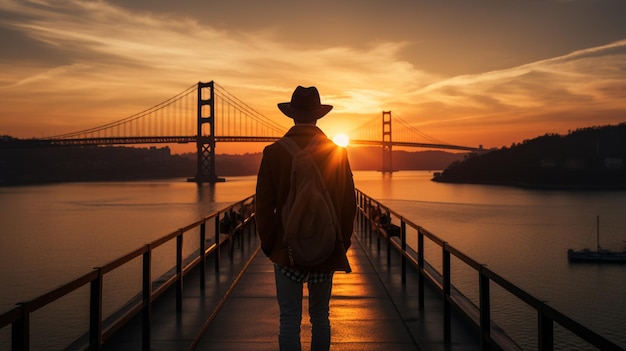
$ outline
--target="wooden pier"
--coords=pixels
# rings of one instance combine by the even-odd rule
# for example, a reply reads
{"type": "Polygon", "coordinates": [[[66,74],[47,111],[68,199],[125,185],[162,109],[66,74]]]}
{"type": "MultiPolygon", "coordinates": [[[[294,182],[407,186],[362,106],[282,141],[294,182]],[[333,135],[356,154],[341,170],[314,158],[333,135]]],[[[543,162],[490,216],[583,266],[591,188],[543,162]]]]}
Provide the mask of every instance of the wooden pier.
{"type": "MultiPolygon", "coordinates": [[[[356,232],[348,254],[353,270],[351,274],[335,273],[331,306],[332,350],[358,350],[362,351],[387,350],[480,350],[479,340],[468,330],[469,326],[460,316],[453,319],[452,343],[446,344],[443,336],[442,299],[434,290],[426,289],[426,308],[421,313],[418,308],[417,274],[412,274],[403,287],[400,277],[400,255],[392,250],[391,265],[387,263],[387,251],[378,249],[377,243],[356,232]]],[[[205,292],[200,287],[199,278],[192,274],[186,277],[182,313],[176,314],[172,295],[155,304],[152,313],[150,350],[193,350],[250,351],[278,350],[279,313],[275,295],[273,264],[257,248],[256,237],[250,237],[250,245],[244,245],[242,250],[235,249],[232,261],[224,256],[219,281],[212,276],[207,277],[205,292]]],[[[140,318],[118,332],[104,344],[104,350],[138,350],[142,348],[140,318]]],[[[310,327],[305,299],[303,310],[302,337],[303,351],[310,348],[310,327]]]]}

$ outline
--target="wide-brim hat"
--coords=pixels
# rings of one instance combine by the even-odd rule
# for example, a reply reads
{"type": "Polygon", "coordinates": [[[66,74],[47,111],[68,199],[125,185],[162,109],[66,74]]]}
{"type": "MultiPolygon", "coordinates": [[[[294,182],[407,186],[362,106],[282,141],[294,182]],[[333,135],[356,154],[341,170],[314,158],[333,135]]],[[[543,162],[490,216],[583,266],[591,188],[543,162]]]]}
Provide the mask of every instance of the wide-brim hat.
{"type": "Polygon", "coordinates": [[[278,108],[287,116],[297,121],[309,122],[314,121],[324,116],[332,110],[333,106],[329,105],[321,104],[319,93],[316,87],[306,87],[298,86],[294,91],[290,102],[286,102],[277,104],[278,108]]]}

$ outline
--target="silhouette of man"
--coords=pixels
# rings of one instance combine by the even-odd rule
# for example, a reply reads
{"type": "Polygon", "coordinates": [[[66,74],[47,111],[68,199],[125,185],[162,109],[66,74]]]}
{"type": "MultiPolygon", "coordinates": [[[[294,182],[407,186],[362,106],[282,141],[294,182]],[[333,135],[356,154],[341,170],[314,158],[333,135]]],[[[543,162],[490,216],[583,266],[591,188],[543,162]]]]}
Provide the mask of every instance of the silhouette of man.
{"type": "Polygon", "coordinates": [[[331,256],[321,263],[312,267],[302,267],[290,262],[288,249],[283,240],[283,231],[281,219],[281,211],[289,193],[292,156],[281,144],[273,143],[265,148],[258,175],[256,191],[256,221],[263,251],[274,264],[277,299],[280,311],[279,345],[281,351],[301,351],[300,333],[302,310],[303,287],[306,282],[309,293],[309,312],[312,329],[311,351],[329,351],[331,337],[329,311],[333,275],[335,271],[352,271],[345,253],[350,246],[356,207],[355,190],[346,150],[334,144],[316,125],[317,120],[329,113],[333,106],[321,104],[318,88],[298,86],[293,93],[291,101],[278,104],[278,108],[287,116],[293,119],[295,125],[283,137],[292,138],[302,149],[314,138],[321,139],[312,155],[323,177],[333,203],[340,227],[341,243],[337,244],[331,256]]]}

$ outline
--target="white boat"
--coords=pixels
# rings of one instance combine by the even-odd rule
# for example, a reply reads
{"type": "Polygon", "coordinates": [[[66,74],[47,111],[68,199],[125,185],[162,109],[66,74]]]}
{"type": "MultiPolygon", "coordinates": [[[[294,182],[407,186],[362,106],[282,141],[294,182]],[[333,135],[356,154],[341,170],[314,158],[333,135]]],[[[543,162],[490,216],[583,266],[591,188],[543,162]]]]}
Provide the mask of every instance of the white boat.
{"type": "Polygon", "coordinates": [[[626,263],[626,248],[620,252],[601,248],[600,243],[599,216],[597,216],[597,247],[596,251],[586,248],[582,250],[576,251],[572,249],[568,249],[568,258],[570,262],[620,262],[626,263]]]}

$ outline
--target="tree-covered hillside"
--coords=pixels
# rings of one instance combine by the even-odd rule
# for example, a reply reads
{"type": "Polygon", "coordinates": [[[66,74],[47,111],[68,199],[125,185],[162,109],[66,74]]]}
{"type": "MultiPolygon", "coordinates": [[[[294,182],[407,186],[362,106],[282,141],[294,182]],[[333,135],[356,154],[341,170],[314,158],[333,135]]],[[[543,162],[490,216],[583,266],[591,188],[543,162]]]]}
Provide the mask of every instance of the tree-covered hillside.
{"type": "Polygon", "coordinates": [[[480,154],[473,154],[462,161],[454,162],[433,180],[443,182],[501,184],[537,187],[572,188],[626,188],[626,123],[612,126],[591,127],[577,130],[565,135],[549,134],[518,144],[480,154]]]}

